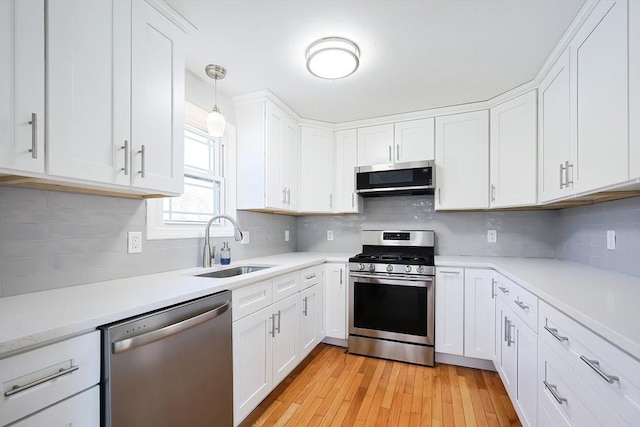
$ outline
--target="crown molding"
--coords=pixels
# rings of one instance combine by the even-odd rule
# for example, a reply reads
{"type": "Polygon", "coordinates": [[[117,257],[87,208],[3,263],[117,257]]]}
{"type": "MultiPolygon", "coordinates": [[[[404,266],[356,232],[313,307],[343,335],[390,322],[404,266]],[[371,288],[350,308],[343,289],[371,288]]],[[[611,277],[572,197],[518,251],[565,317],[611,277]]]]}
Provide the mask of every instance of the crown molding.
{"type": "Polygon", "coordinates": [[[163,0],[146,0],[148,3],[182,30],[185,34],[189,35],[194,33],[199,30],[185,18],[163,0]]]}

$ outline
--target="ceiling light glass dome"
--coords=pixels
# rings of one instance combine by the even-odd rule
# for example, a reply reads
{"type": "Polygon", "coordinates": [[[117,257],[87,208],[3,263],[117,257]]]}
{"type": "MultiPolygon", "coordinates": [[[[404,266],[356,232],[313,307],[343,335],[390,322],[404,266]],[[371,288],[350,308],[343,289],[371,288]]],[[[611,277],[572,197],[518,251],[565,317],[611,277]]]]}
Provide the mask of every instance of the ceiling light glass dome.
{"type": "Polygon", "coordinates": [[[360,51],[357,45],[353,42],[347,39],[338,37],[329,37],[318,40],[309,46],[306,52],[307,68],[310,73],[320,78],[327,79],[340,79],[348,76],[352,74],[358,69],[359,63],[360,51]]]}

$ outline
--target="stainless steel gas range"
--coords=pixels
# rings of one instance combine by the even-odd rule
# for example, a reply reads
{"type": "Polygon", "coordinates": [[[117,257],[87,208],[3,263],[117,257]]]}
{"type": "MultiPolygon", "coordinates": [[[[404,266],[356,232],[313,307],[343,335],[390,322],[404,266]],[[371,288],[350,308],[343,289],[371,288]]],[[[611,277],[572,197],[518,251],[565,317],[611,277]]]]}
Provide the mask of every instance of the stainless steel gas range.
{"type": "Polygon", "coordinates": [[[363,252],[349,259],[350,277],[349,293],[350,297],[348,349],[350,353],[360,354],[430,366],[434,365],[434,310],[435,272],[434,257],[435,235],[433,231],[413,230],[399,231],[363,230],[363,252]]]}

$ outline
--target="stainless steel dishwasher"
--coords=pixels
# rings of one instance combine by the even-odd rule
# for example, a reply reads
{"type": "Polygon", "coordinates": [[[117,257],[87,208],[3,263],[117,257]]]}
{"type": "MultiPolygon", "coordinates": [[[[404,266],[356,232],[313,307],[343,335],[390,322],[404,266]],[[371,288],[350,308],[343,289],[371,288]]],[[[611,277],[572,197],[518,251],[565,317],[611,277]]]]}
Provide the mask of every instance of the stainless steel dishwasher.
{"type": "Polygon", "coordinates": [[[231,291],[224,291],[219,293],[102,327],[103,360],[102,367],[101,396],[102,427],[163,427],[188,426],[192,427],[233,426],[232,339],[231,291]]]}

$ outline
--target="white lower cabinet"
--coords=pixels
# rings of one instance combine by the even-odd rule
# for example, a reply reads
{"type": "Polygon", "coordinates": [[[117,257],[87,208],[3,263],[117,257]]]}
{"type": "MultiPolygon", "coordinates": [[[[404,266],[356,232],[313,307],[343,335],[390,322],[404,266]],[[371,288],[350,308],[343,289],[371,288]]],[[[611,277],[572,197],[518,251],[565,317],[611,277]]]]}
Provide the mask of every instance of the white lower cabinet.
{"type": "Polygon", "coordinates": [[[495,332],[496,288],[496,274],[493,270],[479,269],[465,269],[464,274],[464,356],[488,360],[493,360],[495,351],[495,332]]]}
{"type": "Polygon", "coordinates": [[[83,392],[22,420],[12,425],[12,427],[58,426],[67,426],[100,427],[100,387],[97,385],[83,392]]]}
{"type": "Polygon", "coordinates": [[[332,338],[343,339],[347,339],[347,294],[348,284],[347,265],[343,263],[327,263],[325,267],[326,268],[325,299],[324,303],[326,319],[326,336],[332,338]]]}
{"type": "Polygon", "coordinates": [[[462,356],[464,351],[464,269],[460,268],[436,268],[435,304],[435,352],[444,353],[462,356]]]}
{"type": "Polygon", "coordinates": [[[273,374],[273,386],[278,385],[295,367],[301,361],[299,339],[300,341],[300,295],[297,293],[271,305],[274,326],[272,334],[273,341],[272,354],[273,374]]]}
{"type": "Polygon", "coordinates": [[[322,297],[320,284],[316,284],[300,292],[301,317],[300,326],[300,358],[304,359],[319,342],[321,332],[320,324],[318,318],[322,309],[322,297]]]}

